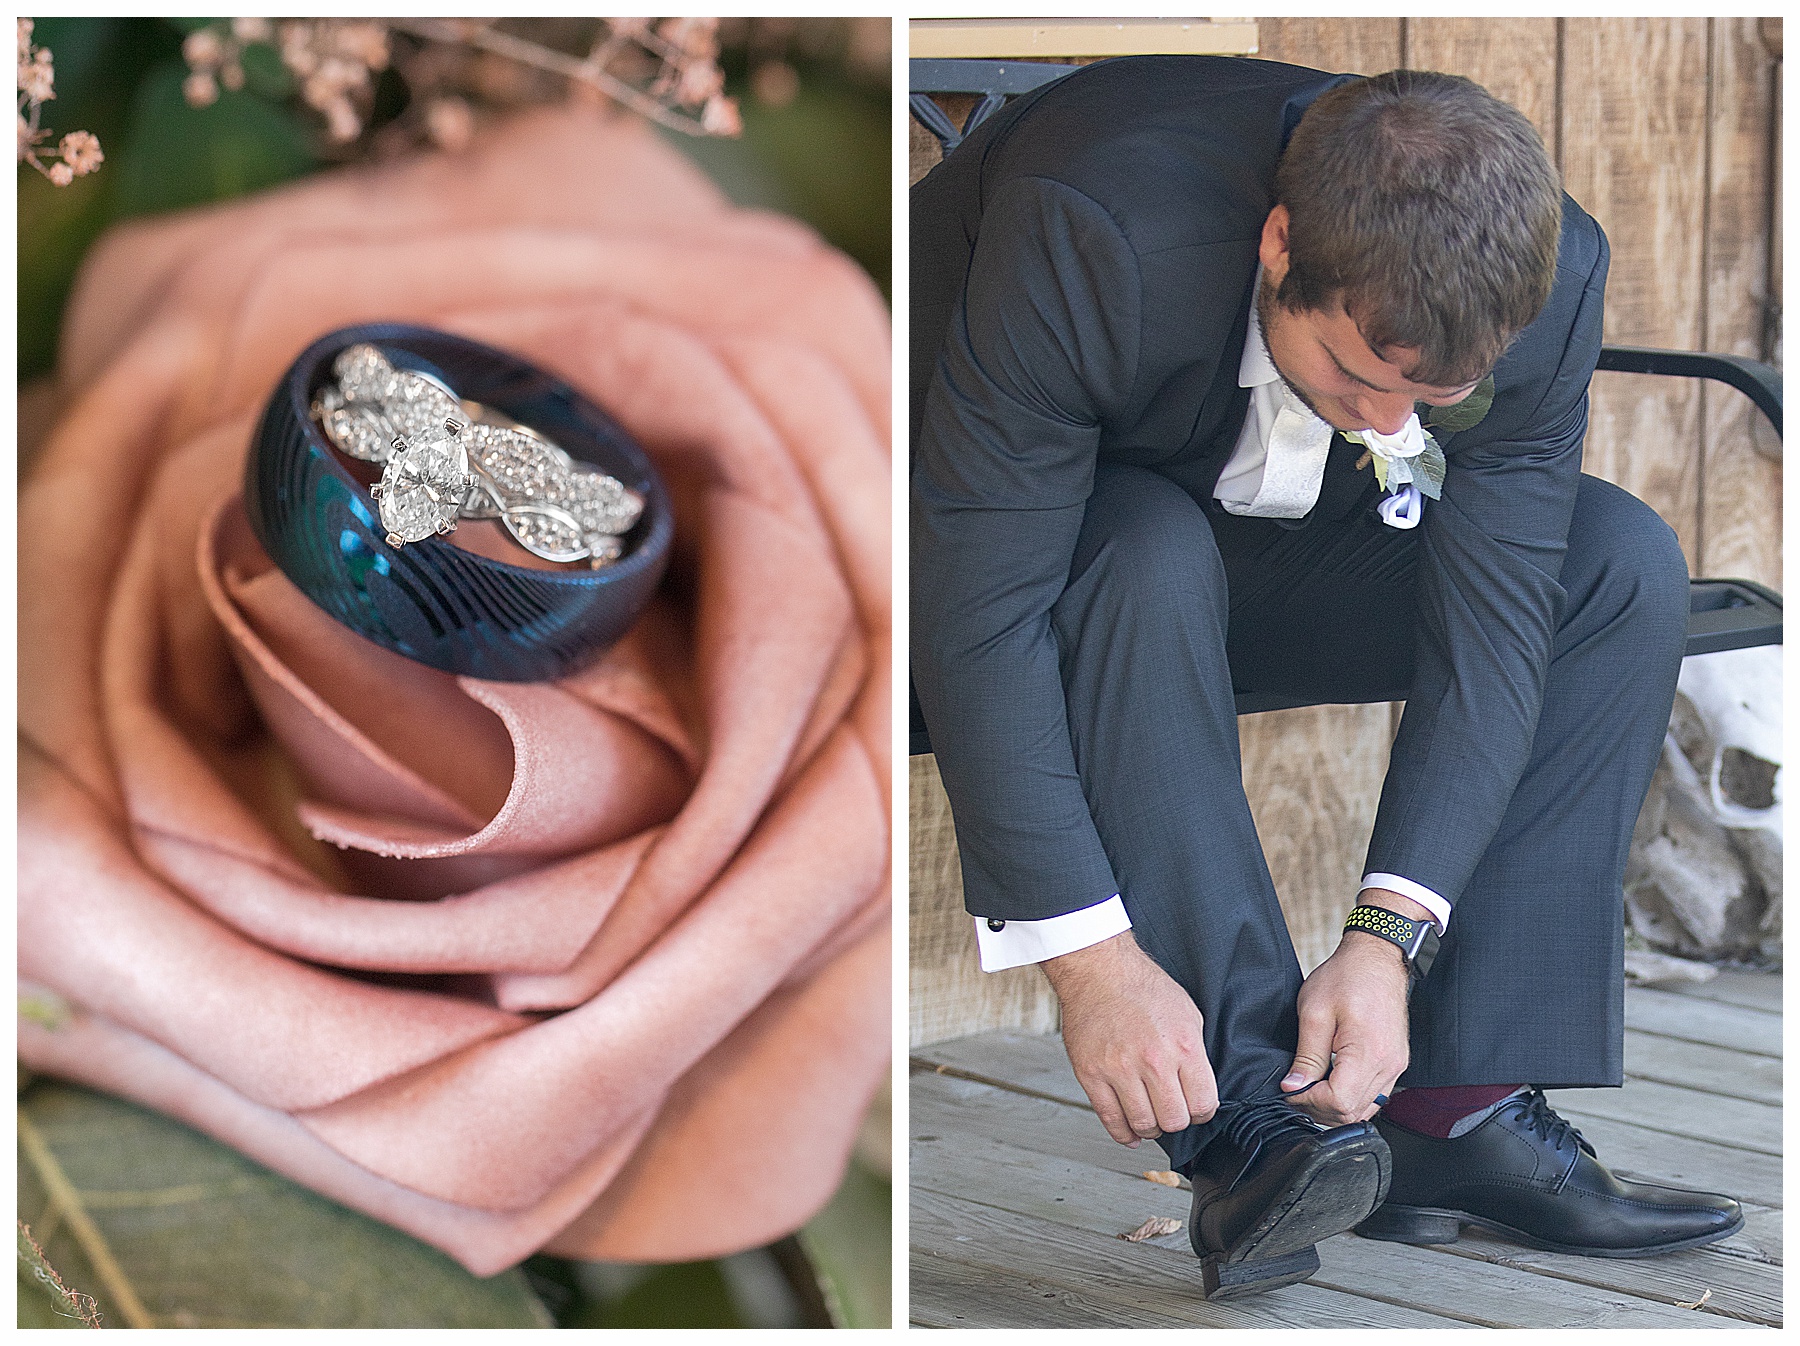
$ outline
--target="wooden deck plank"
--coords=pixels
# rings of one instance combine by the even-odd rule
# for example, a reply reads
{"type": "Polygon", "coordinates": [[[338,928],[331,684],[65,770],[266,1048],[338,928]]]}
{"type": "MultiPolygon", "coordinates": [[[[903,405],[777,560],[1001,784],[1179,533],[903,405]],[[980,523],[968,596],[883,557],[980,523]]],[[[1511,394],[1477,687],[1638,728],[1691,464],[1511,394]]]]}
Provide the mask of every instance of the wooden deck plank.
{"type": "MultiPolygon", "coordinates": [[[[1112,1237],[1133,1230],[1153,1216],[1187,1221],[1191,1196],[1189,1190],[1165,1187],[1134,1174],[1122,1173],[985,1136],[945,1136],[913,1142],[911,1151],[917,1187],[1112,1237]]],[[[1187,1235],[1181,1232],[1154,1242],[1177,1250],[1187,1248],[1187,1235]]]]}
{"type": "Polygon", "coordinates": [[[981,1267],[939,1258],[914,1248],[909,1258],[908,1321],[911,1328],[952,1330],[994,1328],[1034,1329],[1155,1327],[1163,1324],[1127,1307],[1123,1312],[1111,1306],[1090,1304],[1086,1296],[1058,1287],[1049,1291],[1016,1269],[981,1267]]]}
{"type": "Polygon", "coordinates": [[[1170,1326],[1169,1317],[1158,1311],[1147,1311],[1136,1303],[1094,1296],[1091,1286],[1078,1289],[1051,1283],[1018,1268],[965,1263],[915,1247],[910,1260],[909,1321],[914,1327],[947,1329],[1030,1328],[1153,1328],[1170,1326]]]}
{"type": "MultiPolygon", "coordinates": [[[[1686,1300],[1697,1300],[1708,1285],[1714,1289],[1712,1300],[1741,1316],[1766,1315],[1771,1294],[1779,1295],[1780,1269],[1706,1255],[1705,1250],[1671,1256],[1684,1264],[1658,1275],[1631,1264],[1604,1263],[1579,1275],[1548,1276],[1495,1255],[1485,1258],[1434,1248],[1417,1248],[1342,1235],[1319,1246],[1322,1268],[1307,1285],[1365,1296],[1375,1286],[1388,1304],[1488,1326],[1710,1326],[1677,1309],[1673,1287],[1696,1286],[1686,1300]],[[1607,1279],[1619,1267],[1644,1289],[1607,1279]]],[[[1022,1221],[1070,1227],[1090,1237],[1084,1251],[1111,1256],[1119,1235],[1154,1215],[1186,1220],[1190,1195],[1130,1176],[988,1139],[942,1136],[913,1146],[915,1209],[921,1192],[1000,1212],[996,1217],[962,1212],[963,1240],[987,1239],[991,1225],[1022,1221]]],[[[1193,1286],[1197,1272],[1185,1231],[1137,1245],[1125,1265],[1153,1265],[1152,1248],[1168,1255],[1179,1284],[1193,1286]]],[[[1042,1259],[1027,1262],[1037,1274],[1073,1278],[1098,1274],[1086,1260],[1081,1239],[1058,1233],[1050,1240],[1059,1250],[1054,1274],[1042,1259]]],[[[1496,1251],[1527,1255],[1526,1250],[1494,1244],[1496,1251]]],[[[1062,1124],[1079,1127],[1082,1119],[1069,1112],[1062,1124]]],[[[961,1256],[999,1257],[992,1248],[961,1256]]]]}
{"type": "Polygon", "coordinates": [[[1110,1171],[1139,1177],[1143,1171],[1166,1169],[1169,1163],[1161,1148],[1148,1141],[1133,1151],[1112,1141],[1089,1111],[950,1076],[914,1074],[910,1086],[912,1129],[916,1138],[978,1136],[992,1137],[1039,1153],[1055,1155],[1110,1171]]]}
{"type": "MultiPolygon", "coordinates": [[[[1257,1297],[1214,1304],[1202,1298],[1200,1267],[1190,1251],[1136,1244],[915,1187],[911,1210],[915,1288],[922,1274],[950,1277],[954,1265],[1016,1277],[1029,1268],[1029,1281],[1015,1285],[1027,1300],[1074,1289],[1092,1306],[1109,1306],[1152,1317],[1138,1319],[1144,1325],[1275,1328],[1311,1327],[1323,1322],[1362,1327],[1440,1327],[1457,1325],[1439,1316],[1306,1283],[1257,1297]]],[[[970,1277],[960,1314],[962,1326],[1015,1326],[1012,1297],[990,1279],[970,1277]]]]}
{"type": "Polygon", "coordinates": [[[1650,1079],[1725,1097],[1778,1105],[1782,1102],[1782,1060],[1709,1044],[1696,1043],[1628,1029],[1625,1034],[1625,1066],[1628,1078],[1650,1079]]]}
{"type": "Polygon", "coordinates": [[[1059,1035],[1000,1031],[914,1048],[913,1061],[1001,1083],[1007,1087],[1059,1099],[1084,1108],[1089,1106],[1085,1093],[1076,1080],[1059,1035]]]}
{"type": "Polygon", "coordinates": [[[1209,1305],[1194,1292],[1195,1308],[1162,1300],[1147,1307],[1132,1286],[1109,1287],[1089,1277],[1077,1286],[1066,1285],[1043,1273],[1028,1256],[1025,1271],[1018,1266],[964,1262],[920,1248],[911,1257],[910,1321],[914,1326],[930,1328],[1127,1328],[1212,1327],[1286,1328],[1330,1325],[1367,1327],[1462,1328],[1474,1325],[1423,1314],[1405,1315],[1403,1310],[1332,1292],[1323,1304],[1304,1294],[1305,1287],[1291,1287],[1302,1306],[1288,1305],[1285,1317],[1228,1315],[1230,1305],[1209,1305]],[[1345,1313],[1350,1304],[1359,1311],[1345,1313]]]}
{"type": "Polygon", "coordinates": [[[1600,1259],[1528,1249],[1469,1227],[1454,1245],[1445,1245],[1443,1251],[1486,1263],[1513,1267],[1604,1289],[1619,1290],[1672,1305],[1693,1304],[1705,1297],[1704,1311],[1766,1326],[1782,1325],[1782,1268],[1777,1264],[1721,1253],[1717,1244],[1644,1259],[1600,1259]]]}
{"type": "Polygon", "coordinates": [[[1646,988],[1632,988],[1625,995],[1625,1021],[1628,1028],[1683,1040],[1711,1044],[1777,1058],[1782,1055],[1782,1015],[1675,992],[1646,988]]]}
{"type": "MultiPolygon", "coordinates": [[[[1160,1306],[1148,1308],[1130,1299],[1105,1295],[1105,1286],[1092,1281],[1080,1287],[1066,1286],[1044,1276],[1034,1258],[1017,1267],[967,1262],[929,1246],[921,1246],[921,1234],[915,1230],[910,1264],[909,1319],[913,1326],[950,1329],[991,1328],[1150,1328],[1171,1326],[1171,1317],[1160,1306]]],[[[914,1212],[924,1212],[927,1202],[915,1200],[914,1212]]]]}
{"type": "Polygon", "coordinates": [[[1745,1201],[1746,1226],[1736,1235],[1715,1245],[1719,1250],[1780,1265],[1783,1261],[1783,1211],[1745,1201]]]}
{"type": "Polygon", "coordinates": [[[1560,1110],[1631,1123],[1650,1130],[1699,1139],[1776,1156],[1782,1153],[1781,1108],[1777,1105],[1729,1098],[1651,1080],[1629,1079],[1622,1088],[1560,1090],[1550,1091],[1551,1102],[1560,1110]]]}
{"type": "Polygon", "coordinates": [[[1656,988],[1671,993],[1722,1002],[1779,1014],[1783,1010],[1782,974],[1740,969],[1722,969],[1712,980],[1702,983],[1682,983],[1656,988]]]}

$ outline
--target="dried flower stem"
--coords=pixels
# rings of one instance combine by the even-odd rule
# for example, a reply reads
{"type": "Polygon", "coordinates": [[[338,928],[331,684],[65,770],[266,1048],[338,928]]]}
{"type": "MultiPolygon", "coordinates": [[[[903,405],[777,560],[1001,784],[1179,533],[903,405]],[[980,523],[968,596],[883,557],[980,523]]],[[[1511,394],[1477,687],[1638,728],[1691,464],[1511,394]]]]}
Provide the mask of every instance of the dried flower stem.
{"type": "MultiPolygon", "coordinates": [[[[426,19],[390,19],[390,28],[425,40],[473,46],[532,67],[589,84],[613,100],[662,125],[695,136],[710,134],[701,121],[676,113],[600,68],[595,61],[603,49],[609,56],[623,42],[619,36],[611,37],[584,61],[485,26],[465,21],[426,19]]],[[[648,31],[634,38],[667,58],[671,48],[648,31]]]]}
{"type": "Polygon", "coordinates": [[[630,32],[608,25],[597,32],[595,39],[583,64],[596,75],[603,75],[605,64],[634,40],[630,32]]]}
{"type": "MultiPolygon", "coordinates": [[[[717,19],[685,17],[659,20],[620,17],[600,20],[584,58],[499,29],[496,19],[238,19],[211,22],[189,33],[182,47],[190,71],[183,92],[191,106],[208,107],[221,92],[245,87],[242,54],[249,43],[268,43],[297,83],[301,101],[323,117],[328,140],[345,147],[369,130],[377,76],[393,62],[410,95],[405,118],[380,128],[367,148],[388,153],[421,136],[442,150],[458,151],[472,140],[476,123],[476,104],[457,77],[481,87],[495,66],[511,71],[530,85],[541,72],[566,80],[570,95],[596,94],[669,128],[693,135],[735,135],[742,129],[737,104],[723,92],[724,76],[718,65],[717,19]],[[390,46],[395,34],[413,38],[422,50],[415,54],[390,46]],[[643,58],[659,67],[646,82],[643,58]]],[[[508,94],[491,88],[485,94],[503,107],[511,101],[508,94]]]]}

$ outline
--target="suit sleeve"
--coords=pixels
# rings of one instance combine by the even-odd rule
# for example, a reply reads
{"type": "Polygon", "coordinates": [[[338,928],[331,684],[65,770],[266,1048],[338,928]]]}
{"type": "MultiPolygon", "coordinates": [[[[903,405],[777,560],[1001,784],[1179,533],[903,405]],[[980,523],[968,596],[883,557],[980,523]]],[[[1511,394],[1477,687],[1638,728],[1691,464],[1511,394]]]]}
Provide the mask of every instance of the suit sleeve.
{"type": "Polygon", "coordinates": [[[1021,179],[1001,187],[984,209],[966,281],[927,395],[912,483],[912,650],[915,681],[956,823],[968,910],[980,916],[1025,920],[1052,917],[1101,903],[1118,891],[1076,774],[1050,612],[1067,582],[1107,408],[1128,391],[1135,371],[1142,304],[1137,259],[1112,218],[1091,199],[1048,179],[1021,179]]]}
{"type": "Polygon", "coordinates": [[[1449,444],[1443,497],[1425,508],[1416,578],[1419,617],[1413,682],[1385,780],[1365,869],[1406,876],[1455,903],[1495,834],[1528,760],[1555,636],[1567,598],[1559,581],[1577,489],[1587,418],[1587,388],[1599,354],[1608,248],[1597,225],[1580,213],[1570,225],[1589,231],[1586,274],[1562,273],[1538,331],[1520,339],[1547,342],[1550,353],[1516,388],[1507,412],[1496,399],[1493,429],[1481,424],[1449,444]]]}

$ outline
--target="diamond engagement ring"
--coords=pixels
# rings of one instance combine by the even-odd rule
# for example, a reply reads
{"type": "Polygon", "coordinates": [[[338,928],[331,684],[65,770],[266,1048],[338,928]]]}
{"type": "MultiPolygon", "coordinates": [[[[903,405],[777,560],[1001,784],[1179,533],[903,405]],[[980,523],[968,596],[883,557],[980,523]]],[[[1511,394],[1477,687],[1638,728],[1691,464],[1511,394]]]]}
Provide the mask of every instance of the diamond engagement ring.
{"type": "Polygon", "coordinates": [[[622,538],[642,515],[644,499],[607,473],[575,462],[560,447],[534,431],[480,405],[461,401],[442,380],[419,370],[397,368],[375,345],[363,342],[343,350],[332,363],[337,382],[321,388],[311,410],[336,448],[352,457],[384,466],[381,484],[371,488],[391,547],[451,533],[461,518],[497,518],[519,544],[542,559],[560,562],[588,561],[594,569],[612,563],[623,554],[622,538]]]}
{"type": "Polygon", "coordinates": [[[451,673],[510,682],[560,678],[591,661],[627,631],[657,587],[669,558],[674,516],[666,489],[645,453],[605,411],[562,380],[516,355],[429,328],[375,323],[326,334],[300,355],[273,391],[252,442],[245,470],[244,507],[252,530],[268,555],[300,591],[349,629],[399,654],[451,673]],[[443,536],[471,520],[490,520],[506,531],[455,546],[443,536]],[[370,485],[367,464],[381,468],[380,484],[370,485]]]}

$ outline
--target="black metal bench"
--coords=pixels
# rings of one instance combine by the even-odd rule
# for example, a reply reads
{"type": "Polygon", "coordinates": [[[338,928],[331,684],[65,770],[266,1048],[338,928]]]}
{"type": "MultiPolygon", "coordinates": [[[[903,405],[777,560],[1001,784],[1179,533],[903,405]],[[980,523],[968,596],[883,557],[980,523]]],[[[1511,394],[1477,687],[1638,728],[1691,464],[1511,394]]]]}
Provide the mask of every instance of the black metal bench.
{"type": "MultiPolygon", "coordinates": [[[[915,59],[910,62],[910,106],[912,115],[950,151],[1010,98],[1032,90],[1074,71],[1076,66],[1007,60],[915,59]],[[960,127],[929,97],[933,93],[972,95],[978,99],[960,127]]],[[[1687,655],[1782,643],[1782,597],[1761,584],[1742,579],[1691,579],[1687,655]]],[[[1728,384],[1747,395],[1781,436],[1783,426],[1781,370],[1742,356],[1610,345],[1602,347],[1597,370],[1666,376],[1708,378],[1728,384]]],[[[1239,715],[1317,704],[1306,699],[1246,691],[1235,698],[1239,715]]],[[[911,755],[931,753],[930,740],[916,693],[909,680],[909,731],[911,755]]]]}

